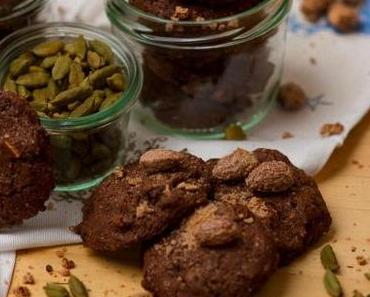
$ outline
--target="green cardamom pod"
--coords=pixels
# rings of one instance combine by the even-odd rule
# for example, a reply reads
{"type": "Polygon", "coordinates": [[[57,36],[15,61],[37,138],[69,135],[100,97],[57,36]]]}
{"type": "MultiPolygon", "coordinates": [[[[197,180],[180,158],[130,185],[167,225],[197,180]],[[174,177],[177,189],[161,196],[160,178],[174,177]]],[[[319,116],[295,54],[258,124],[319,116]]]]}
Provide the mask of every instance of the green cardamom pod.
{"type": "Polygon", "coordinates": [[[69,73],[71,64],[72,62],[71,58],[68,56],[62,56],[58,57],[52,70],[52,76],[54,80],[60,80],[62,79],[69,73]]]}
{"type": "Polygon", "coordinates": [[[100,160],[109,159],[111,156],[111,150],[106,146],[105,145],[98,142],[95,142],[92,146],[91,156],[92,156],[94,160],[100,160]]]}
{"type": "Polygon", "coordinates": [[[81,59],[85,59],[87,50],[86,41],[83,36],[79,36],[79,37],[73,40],[72,42],[65,45],[64,50],[72,56],[75,56],[81,59]]]}
{"type": "Polygon", "coordinates": [[[112,50],[108,45],[101,41],[97,40],[91,40],[90,43],[91,48],[101,56],[109,63],[110,63],[113,61],[113,57],[114,55],[112,50]]]}
{"type": "Polygon", "coordinates": [[[94,69],[98,69],[105,65],[105,60],[100,55],[93,51],[88,51],[87,56],[87,61],[89,66],[94,69]]]}
{"type": "Polygon", "coordinates": [[[327,292],[330,296],[335,297],[340,297],[343,295],[343,291],[339,281],[334,273],[330,270],[326,270],[326,272],[324,278],[324,284],[327,292]]]}
{"type": "Polygon", "coordinates": [[[240,125],[234,124],[230,124],[229,126],[225,128],[224,133],[224,139],[227,140],[245,140],[247,137],[246,133],[244,131],[241,127],[240,125]]]}
{"type": "Polygon", "coordinates": [[[47,71],[43,68],[39,66],[33,65],[30,66],[28,71],[31,73],[39,72],[43,72],[47,71]]]}
{"type": "MultiPolygon", "coordinates": [[[[66,171],[65,174],[68,179],[73,180],[77,178],[80,174],[82,166],[82,164],[80,160],[76,158],[72,158],[69,163],[66,171]]],[[[71,291],[73,296],[75,297],[82,296],[86,296],[84,295],[78,295],[74,294],[71,288],[70,289],[71,291]]],[[[75,281],[71,281],[71,280],[69,281],[75,283],[75,281]]]]}
{"type": "Polygon", "coordinates": [[[365,278],[370,281],[370,272],[368,272],[364,274],[365,278]]]}
{"type": "Polygon", "coordinates": [[[51,99],[51,104],[58,107],[59,106],[66,106],[70,103],[74,102],[75,101],[80,101],[86,98],[92,94],[93,90],[92,88],[88,86],[89,87],[77,87],[69,89],[60,93],[52,100],[51,99]]]}
{"type": "Polygon", "coordinates": [[[85,78],[85,75],[80,64],[73,62],[70,67],[69,80],[69,84],[73,86],[78,86],[82,83],[85,78]]]}
{"type": "Polygon", "coordinates": [[[67,105],[68,110],[71,111],[75,110],[80,104],[81,106],[81,102],[77,101],[70,103],[67,105]]]}
{"type": "Polygon", "coordinates": [[[27,99],[31,97],[32,94],[31,93],[26,87],[20,85],[20,86],[17,87],[17,91],[18,95],[23,97],[27,99]]]}
{"type": "Polygon", "coordinates": [[[30,65],[32,65],[34,59],[32,54],[30,53],[25,53],[16,59],[12,61],[9,68],[9,72],[13,77],[17,77],[20,75],[26,73],[30,65]]]}
{"type": "Polygon", "coordinates": [[[121,67],[117,65],[109,65],[97,70],[89,75],[89,79],[91,84],[96,88],[100,88],[106,84],[106,79],[113,75],[113,74],[117,73],[121,71],[121,67]]]}
{"type": "Polygon", "coordinates": [[[37,72],[33,73],[25,74],[19,77],[16,81],[17,84],[20,85],[30,88],[39,88],[44,87],[48,84],[50,77],[51,76],[47,73],[41,72],[37,72]]]}
{"type": "Polygon", "coordinates": [[[48,104],[47,105],[48,97],[48,92],[47,88],[42,88],[44,89],[37,89],[33,90],[32,95],[33,99],[30,103],[31,106],[37,111],[43,112],[47,110],[48,104]]]}
{"type": "Polygon", "coordinates": [[[80,105],[73,110],[70,115],[71,118],[78,118],[84,116],[86,116],[95,112],[96,111],[95,100],[95,96],[93,95],[88,98],[80,105]]]}
{"type": "Polygon", "coordinates": [[[101,111],[110,107],[116,103],[119,99],[122,93],[114,93],[112,94],[107,96],[105,100],[101,103],[99,110],[101,111]]]}
{"type": "Polygon", "coordinates": [[[17,86],[14,80],[13,80],[8,76],[5,81],[4,85],[3,86],[3,90],[6,91],[10,92],[17,93],[17,86]]]}
{"type": "Polygon", "coordinates": [[[70,297],[70,295],[66,288],[65,288],[62,286],[56,284],[50,283],[47,284],[47,285],[43,287],[45,294],[49,297],[70,297]]]}
{"type": "Polygon", "coordinates": [[[354,290],[353,293],[353,297],[365,297],[362,293],[357,290],[354,290]]]}
{"type": "Polygon", "coordinates": [[[125,79],[122,73],[117,73],[112,76],[108,78],[107,79],[107,83],[110,88],[115,91],[121,92],[125,90],[126,84],[125,79]]]}
{"type": "Polygon", "coordinates": [[[59,56],[52,56],[44,58],[40,65],[41,67],[45,69],[49,69],[53,67],[54,66],[56,61],[58,57],[59,56]]]}
{"type": "Polygon", "coordinates": [[[53,113],[52,118],[59,119],[64,119],[69,118],[70,114],[69,112],[65,112],[59,113],[55,112],[57,113],[53,113]]]}
{"type": "Polygon", "coordinates": [[[76,277],[72,275],[71,274],[68,284],[69,284],[69,288],[71,292],[73,297],[88,297],[88,293],[86,288],[82,281],[80,280],[76,277]]]}
{"type": "Polygon", "coordinates": [[[48,93],[48,100],[52,100],[57,96],[58,92],[58,87],[56,83],[53,79],[50,79],[48,83],[47,89],[48,93]]]}
{"type": "Polygon", "coordinates": [[[335,272],[339,271],[340,267],[337,260],[336,256],[333,249],[331,245],[326,245],[321,251],[320,255],[321,261],[322,264],[325,269],[328,269],[332,271],[333,272],[335,272]]]}
{"type": "Polygon", "coordinates": [[[37,56],[40,57],[54,56],[55,55],[62,50],[64,46],[64,42],[60,40],[50,40],[40,44],[33,48],[32,52],[37,56]]]}

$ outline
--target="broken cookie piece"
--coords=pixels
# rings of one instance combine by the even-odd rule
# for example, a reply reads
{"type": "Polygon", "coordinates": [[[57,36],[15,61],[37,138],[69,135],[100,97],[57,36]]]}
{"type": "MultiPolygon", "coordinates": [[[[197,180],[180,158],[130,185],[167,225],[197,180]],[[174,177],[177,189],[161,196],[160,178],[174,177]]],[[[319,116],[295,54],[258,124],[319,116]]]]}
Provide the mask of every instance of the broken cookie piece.
{"type": "Polygon", "coordinates": [[[207,203],[210,190],[210,180],[204,173],[206,168],[205,162],[194,156],[185,153],[166,150],[152,150],[144,154],[137,163],[126,166],[105,180],[100,187],[96,189],[84,208],[84,216],[83,220],[76,230],[81,236],[86,246],[99,251],[116,251],[149,241],[160,235],[165,231],[175,227],[182,219],[190,214],[198,207],[207,203]]]}

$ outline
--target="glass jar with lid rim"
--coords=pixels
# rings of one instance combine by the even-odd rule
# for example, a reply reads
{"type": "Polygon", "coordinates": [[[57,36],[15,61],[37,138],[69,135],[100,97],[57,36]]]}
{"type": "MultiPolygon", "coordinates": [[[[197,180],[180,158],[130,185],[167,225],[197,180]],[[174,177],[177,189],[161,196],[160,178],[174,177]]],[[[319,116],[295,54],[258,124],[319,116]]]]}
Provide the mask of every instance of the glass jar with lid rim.
{"type": "Polygon", "coordinates": [[[110,174],[114,169],[125,161],[128,132],[128,125],[131,111],[138,99],[142,86],[143,81],[141,68],[131,49],[107,32],[101,31],[91,26],[74,23],[50,23],[36,25],[17,31],[0,42],[1,53],[0,64],[5,66],[0,68],[0,84],[4,85],[10,63],[18,56],[44,41],[54,39],[60,39],[67,41],[82,35],[87,41],[97,39],[109,45],[114,54],[116,63],[122,66],[126,80],[127,87],[115,104],[108,108],[93,114],[77,118],[57,119],[40,117],[41,124],[47,130],[52,143],[57,183],[56,191],[75,191],[87,189],[100,183],[104,177],[110,174]]]}
{"type": "Polygon", "coordinates": [[[123,0],[106,0],[106,12],[112,24],[113,33],[123,40],[129,40],[139,53],[144,72],[144,85],[141,97],[141,107],[138,111],[139,118],[149,126],[163,133],[203,139],[214,139],[223,138],[226,127],[236,124],[245,130],[249,130],[259,123],[268,113],[274,103],[280,81],[285,52],[287,20],[287,16],[291,6],[291,0],[265,0],[250,8],[234,14],[212,19],[182,20],[166,19],[142,10],[123,0]]]}

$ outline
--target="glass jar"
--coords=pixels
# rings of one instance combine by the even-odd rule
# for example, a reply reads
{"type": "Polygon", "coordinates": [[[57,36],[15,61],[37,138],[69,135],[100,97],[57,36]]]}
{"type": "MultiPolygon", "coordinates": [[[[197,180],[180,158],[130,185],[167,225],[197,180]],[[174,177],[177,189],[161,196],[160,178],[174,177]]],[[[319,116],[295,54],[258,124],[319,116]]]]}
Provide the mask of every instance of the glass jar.
{"type": "Polygon", "coordinates": [[[276,96],[281,76],[285,50],[287,17],[291,4],[291,0],[265,0],[256,6],[239,14],[219,19],[194,21],[176,21],[160,18],[142,11],[122,0],[106,0],[106,12],[112,24],[113,33],[122,40],[130,40],[136,48],[136,52],[140,54],[144,72],[144,85],[141,97],[141,109],[137,112],[143,122],[167,134],[174,134],[206,139],[223,138],[225,129],[230,125],[236,124],[247,130],[259,123],[266,115],[270,109],[276,96]]]}
{"type": "Polygon", "coordinates": [[[11,33],[17,30],[28,26],[34,23],[38,14],[44,7],[48,1],[46,0],[2,0],[0,6],[0,40],[11,33]]]}
{"type": "Polygon", "coordinates": [[[32,26],[16,32],[3,40],[0,44],[0,49],[2,44],[7,45],[0,54],[0,65],[4,65],[0,70],[0,82],[3,87],[10,62],[19,55],[37,44],[49,39],[62,39],[66,40],[83,35],[86,40],[98,39],[104,42],[111,47],[116,59],[115,63],[122,65],[127,82],[127,87],[118,101],[108,109],[84,117],[73,119],[60,119],[40,118],[42,124],[50,136],[52,145],[55,164],[55,173],[57,181],[56,191],[74,191],[86,189],[96,185],[116,168],[124,162],[126,156],[125,151],[128,134],[127,129],[131,110],[138,98],[142,87],[142,72],[138,62],[130,49],[124,44],[109,34],[89,26],[71,23],[50,23],[32,26]]]}

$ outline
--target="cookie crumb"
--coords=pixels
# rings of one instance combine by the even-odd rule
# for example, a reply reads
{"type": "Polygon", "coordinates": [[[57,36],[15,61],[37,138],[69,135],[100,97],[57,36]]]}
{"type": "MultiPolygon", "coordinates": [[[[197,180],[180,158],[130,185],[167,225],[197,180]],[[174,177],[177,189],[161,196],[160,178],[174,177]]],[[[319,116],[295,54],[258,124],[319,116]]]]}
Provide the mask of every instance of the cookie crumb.
{"type": "Polygon", "coordinates": [[[317,63],[316,59],[314,57],[310,57],[310,59],[309,60],[312,65],[316,65],[317,63]]]}
{"type": "Polygon", "coordinates": [[[357,256],[356,258],[358,265],[363,266],[367,265],[368,263],[367,259],[363,256],[357,256]]]}
{"type": "Polygon", "coordinates": [[[53,267],[52,266],[48,264],[48,265],[45,266],[45,270],[49,273],[52,273],[53,271],[53,267]]]}
{"type": "Polygon", "coordinates": [[[34,278],[32,274],[28,272],[28,273],[25,274],[23,278],[23,284],[26,284],[31,285],[35,284],[35,282],[34,278]]]}
{"type": "Polygon", "coordinates": [[[62,267],[69,270],[74,269],[76,266],[73,260],[70,260],[64,257],[63,259],[62,257],[62,267]]]}
{"type": "Polygon", "coordinates": [[[281,139],[289,139],[294,138],[294,135],[292,133],[288,132],[284,132],[281,137],[283,138],[281,139]]]}
{"type": "Polygon", "coordinates": [[[189,17],[189,9],[184,7],[178,6],[177,7],[176,5],[174,14],[171,16],[171,20],[175,21],[184,20],[188,19],[189,17]]]}
{"type": "Polygon", "coordinates": [[[328,137],[342,134],[344,130],[344,126],[340,123],[338,122],[336,123],[330,123],[324,124],[321,128],[320,133],[322,137],[328,137]]]}
{"type": "Polygon", "coordinates": [[[57,250],[55,253],[58,258],[64,258],[65,254],[65,251],[61,250],[57,250]]]}
{"type": "Polygon", "coordinates": [[[16,288],[13,291],[14,295],[17,297],[30,297],[31,295],[31,294],[28,288],[23,286],[20,286],[16,288]]]}
{"type": "Polygon", "coordinates": [[[70,270],[66,269],[64,269],[59,272],[61,276],[65,277],[69,277],[70,275],[70,270]]]}
{"type": "Polygon", "coordinates": [[[307,99],[307,97],[302,87],[292,81],[281,86],[280,89],[278,97],[278,101],[282,108],[289,111],[296,111],[302,109],[306,103],[307,99]]]}
{"type": "Polygon", "coordinates": [[[353,31],[357,29],[360,23],[359,12],[358,8],[346,4],[341,2],[337,2],[332,5],[331,6],[328,13],[328,22],[338,30],[345,33],[353,31]]]}

